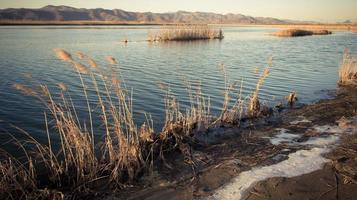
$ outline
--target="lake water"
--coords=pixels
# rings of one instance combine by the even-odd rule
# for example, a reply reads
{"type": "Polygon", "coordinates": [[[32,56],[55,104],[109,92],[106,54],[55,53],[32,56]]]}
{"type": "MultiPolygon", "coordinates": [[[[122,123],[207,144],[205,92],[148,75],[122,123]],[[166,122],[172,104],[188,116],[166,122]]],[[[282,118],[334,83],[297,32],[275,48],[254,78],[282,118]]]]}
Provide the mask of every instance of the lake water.
{"type": "MultiPolygon", "coordinates": [[[[39,27],[25,26],[0,27],[0,131],[11,128],[8,124],[13,124],[28,131],[36,137],[45,138],[44,129],[43,105],[31,97],[25,96],[13,89],[13,84],[18,83],[29,85],[46,84],[56,93],[56,84],[63,81],[69,88],[73,99],[80,110],[85,110],[86,106],[77,74],[53,55],[52,48],[63,48],[72,53],[80,51],[92,57],[102,66],[107,66],[104,56],[111,55],[118,60],[121,73],[125,80],[128,88],[132,88],[135,119],[139,124],[143,119],[143,111],[151,114],[155,124],[155,129],[160,129],[164,118],[164,93],[159,87],[160,82],[169,85],[172,91],[183,105],[187,104],[187,95],[183,79],[202,82],[202,91],[211,98],[212,113],[218,113],[222,105],[224,79],[218,68],[219,64],[225,64],[230,82],[244,80],[243,93],[247,96],[255,86],[257,79],[256,67],[262,70],[272,56],[271,73],[267,78],[261,90],[260,95],[261,100],[270,106],[279,102],[292,90],[297,91],[300,103],[310,103],[327,97],[328,91],[335,89],[338,76],[338,69],[344,49],[348,48],[353,52],[357,52],[357,34],[346,32],[336,32],[331,35],[294,38],[280,38],[267,35],[277,29],[257,27],[226,27],[222,29],[226,37],[221,41],[181,42],[157,43],[152,44],[145,41],[148,32],[158,27],[142,26],[43,26],[39,27]],[[121,41],[127,38],[130,42],[126,45],[121,41]],[[26,77],[29,72],[32,76],[32,81],[26,77]]],[[[95,94],[92,90],[90,97],[95,94]]]]}

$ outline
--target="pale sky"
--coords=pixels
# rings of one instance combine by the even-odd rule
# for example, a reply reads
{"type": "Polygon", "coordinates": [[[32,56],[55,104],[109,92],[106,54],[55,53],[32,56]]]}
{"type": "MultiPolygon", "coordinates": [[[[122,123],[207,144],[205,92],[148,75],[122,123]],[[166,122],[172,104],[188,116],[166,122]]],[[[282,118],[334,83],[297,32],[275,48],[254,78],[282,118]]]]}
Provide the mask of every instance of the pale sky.
{"type": "Polygon", "coordinates": [[[130,11],[149,12],[171,12],[180,10],[191,11],[195,11],[212,12],[225,14],[228,13],[243,14],[252,16],[273,17],[283,19],[310,20],[328,22],[343,21],[348,19],[353,20],[357,20],[357,0],[85,0],[0,0],[0,8],[19,8],[23,7],[28,8],[39,8],[48,5],[64,5],[82,8],[103,8],[112,9],[116,8],[130,11]]]}

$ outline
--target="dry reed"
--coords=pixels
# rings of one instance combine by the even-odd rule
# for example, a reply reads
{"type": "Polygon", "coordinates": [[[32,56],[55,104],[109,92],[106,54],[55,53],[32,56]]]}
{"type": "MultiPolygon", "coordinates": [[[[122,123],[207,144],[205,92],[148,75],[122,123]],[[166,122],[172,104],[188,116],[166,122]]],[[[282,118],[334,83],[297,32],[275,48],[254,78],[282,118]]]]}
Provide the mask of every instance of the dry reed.
{"type": "MultiPolygon", "coordinates": [[[[259,115],[261,107],[260,108],[259,95],[260,87],[261,87],[265,79],[269,74],[269,66],[265,68],[263,72],[260,76],[256,85],[256,89],[255,90],[250,98],[249,107],[249,115],[253,117],[255,117],[259,115]]],[[[272,61],[268,62],[271,63],[271,62],[272,61]]]]}
{"type": "MultiPolygon", "coordinates": [[[[59,188],[64,187],[73,187],[75,192],[82,187],[89,187],[98,180],[105,178],[111,183],[121,185],[127,182],[132,182],[145,167],[147,161],[146,157],[142,157],[143,150],[140,146],[144,143],[148,143],[153,140],[148,140],[142,141],[142,138],[147,138],[152,137],[153,133],[152,122],[151,124],[149,118],[146,123],[142,125],[140,129],[135,126],[133,119],[131,95],[126,93],[126,89],[121,86],[115,76],[111,71],[111,78],[105,79],[103,74],[99,71],[95,73],[82,64],[73,60],[71,54],[61,49],[55,51],[58,58],[70,64],[77,71],[83,87],[83,91],[87,102],[91,128],[87,130],[85,123],[78,119],[78,115],[72,101],[68,95],[64,93],[68,90],[64,83],[59,83],[58,86],[61,91],[60,102],[57,97],[53,97],[47,86],[41,85],[40,92],[21,84],[15,84],[14,87],[18,90],[27,95],[35,96],[46,105],[48,111],[45,115],[45,121],[48,138],[48,144],[40,144],[28,134],[24,132],[27,139],[24,143],[36,146],[32,151],[33,157],[40,158],[44,172],[48,177],[44,182],[49,182],[59,188]],[[92,79],[92,83],[91,87],[96,91],[105,131],[105,140],[103,146],[99,147],[95,146],[92,124],[91,110],[93,110],[88,101],[87,88],[91,85],[86,85],[81,74],[87,75],[92,79]],[[58,152],[54,151],[51,144],[51,135],[57,135],[60,139],[60,148],[58,152]],[[99,87],[98,80],[102,81],[104,88],[104,94],[99,87]]],[[[0,166],[3,169],[2,173],[8,173],[13,171],[5,161],[0,166]]],[[[35,182],[39,178],[34,175],[33,177],[23,174],[21,178],[35,182]]],[[[6,177],[9,177],[4,175],[4,180],[0,179],[4,185],[13,185],[6,177]]],[[[15,190],[6,195],[8,197],[22,194],[15,190]]],[[[87,57],[82,57],[90,62],[92,67],[96,67],[95,61],[87,57]]],[[[35,183],[31,190],[38,191],[38,185],[35,183]]],[[[21,165],[10,165],[20,170],[21,165]]],[[[111,64],[114,64],[115,59],[110,57],[111,64]]],[[[19,184],[23,186],[24,182],[19,184]]]]}
{"type": "MultiPolygon", "coordinates": [[[[229,123],[238,124],[243,115],[249,115],[253,112],[254,117],[259,111],[258,91],[269,72],[268,66],[260,77],[251,99],[251,104],[246,114],[244,110],[244,101],[242,97],[242,82],[232,107],[230,103],[232,94],[237,84],[229,82],[224,65],[219,66],[225,80],[224,100],[221,115],[215,120],[210,112],[210,98],[203,94],[200,82],[194,83],[184,80],[191,105],[183,110],[176,97],[170,92],[170,87],[160,83],[161,88],[167,91],[165,99],[165,120],[163,128],[159,133],[154,133],[153,122],[150,116],[145,114],[146,120],[140,127],[134,123],[132,95],[126,87],[123,80],[119,80],[114,68],[110,67],[110,71],[106,72],[96,69],[89,68],[73,59],[70,53],[61,49],[55,51],[57,57],[61,60],[69,63],[77,73],[82,84],[85,100],[87,104],[89,120],[79,119],[78,114],[70,96],[67,86],[62,82],[57,85],[61,93],[59,97],[53,96],[47,86],[41,85],[39,91],[20,84],[14,84],[15,88],[27,95],[35,96],[46,106],[47,110],[44,114],[46,131],[48,140],[47,144],[39,143],[28,133],[21,131],[27,139],[17,142],[27,156],[27,166],[18,162],[14,164],[10,156],[6,156],[0,163],[1,176],[0,185],[7,190],[0,193],[6,197],[39,194],[46,197],[53,196],[63,197],[62,192],[44,191],[43,187],[51,186],[61,191],[65,191],[72,187],[71,192],[81,196],[88,191],[84,188],[92,188],[97,186],[99,181],[104,181],[115,188],[123,186],[134,182],[141,174],[152,170],[154,157],[165,162],[165,155],[174,150],[178,150],[184,155],[184,161],[194,167],[195,163],[191,153],[195,135],[207,131],[209,127],[229,123]],[[97,133],[104,136],[103,140],[95,142],[92,119],[92,111],[94,106],[89,103],[87,91],[91,89],[96,93],[97,103],[94,107],[100,110],[99,118],[103,121],[100,129],[105,134],[97,133]],[[57,136],[60,140],[58,149],[53,148],[51,138],[57,136]],[[47,178],[39,177],[37,170],[39,166],[47,178]],[[38,179],[49,184],[42,186],[38,183],[38,179]],[[32,159],[36,159],[38,167],[33,165],[32,159]],[[92,81],[87,83],[82,76],[88,78],[92,81]],[[31,151],[26,150],[27,145],[31,145],[31,151]],[[91,123],[88,130],[87,123],[91,123]],[[17,182],[13,182],[14,176],[17,182]]],[[[92,67],[97,67],[96,62],[87,56],[83,56],[81,60],[89,62],[92,67]]],[[[113,57],[109,56],[105,59],[112,65],[117,63],[113,57]]]]}
{"type": "Polygon", "coordinates": [[[235,100],[233,106],[229,106],[232,97],[231,97],[236,85],[235,83],[231,83],[228,79],[228,77],[225,66],[222,63],[220,66],[219,64],[219,69],[223,76],[224,80],[224,89],[223,96],[224,96],[221,114],[220,115],[213,124],[215,125],[218,124],[222,125],[223,124],[227,123],[234,124],[238,124],[240,121],[244,113],[244,101],[242,98],[242,93],[243,79],[241,82],[240,88],[238,94],[235,98],[235,100]]]}
{"type": "Polygon", "coordinates": [[[297,97],[297,93],[295,91],[291,91],[293,92],[290,92],[288,96],[286,98],[287,102],[290,107],[294,107],[293,106],[298,99],[297,97]]]}
{"type": "Polygon", "coordinates": [[[81,60],[86,58],[86,55],[82,52],[77,52],[77,55],[80,60],[81,58],[81,60]]]}
{"type": "Polygon", "coordinates": [[[223,33],[221,29],[214,29],[208,26],[204,25],[177,25],[179,26],[171,27],[167,27],[163,28],[157,32],[153,33],[151,31],[148,35],[148,41],[154,42],[157,41],[180,41],[201,40],[218,39],[222,39],[224,38],[223,33]]]}
{"type": "Polygon", "coordinates": [[[356,83],[357,79],[357,57],[356,55],[352,55],[350,54],[348,49],[347,48],[344,52],[341,65],[340,64],[339,73],[339,79],[338,83],[341,85],[345,85],[352,84],[356,83]]]}
{"type": "Polygon", "coordinates": [[[71,55],[63,49],[59,48],[57,48],[53,50],[56,54],[59,59],[61,60],[70,62],[74,60],[73,59],[71,55]]]}
{"type": "Polygon", "coordinates": [[[327,30],[311,30],[293,29],[286,29],[288,30],[283,30],[276,33],[274,33],[271,35],[282,37],[299,37],[303,36],[320,35],[325,35],[332,34],[332,32],[327,30]]]}

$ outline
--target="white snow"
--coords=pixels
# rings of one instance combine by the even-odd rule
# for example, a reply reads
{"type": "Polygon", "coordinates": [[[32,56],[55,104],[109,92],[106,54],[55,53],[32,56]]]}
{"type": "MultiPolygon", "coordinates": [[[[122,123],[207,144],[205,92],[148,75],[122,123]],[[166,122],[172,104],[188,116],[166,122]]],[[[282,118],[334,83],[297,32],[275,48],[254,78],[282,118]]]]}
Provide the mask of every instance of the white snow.
{"type": "Polygon", "coordinates": [[[301,119],[303,120],[296,120],[289,123],[292,125],[296,125],[302,123],[311,123],[311,121],[305,118],[301,119]]]}
{"type": "Polygon", "coordinates": [[[281,162],[273,165],[255,168],[245,172],[243,172],[230,183],[217,190],[213,196],[209,199],[220,199],[218,200],[228,199],[232,200],[237,199],[237,200],[242,198],[246,195],[245,192],[255,183],[269,178],[276,177],[293,177],[298,176],[309,173],[321,169],[325,163],[330,161],[322,156],[322,154],[326,153],[330,150],[326,148],[314,148],[310,150],[300,150],[294,153],[290,154],[288,159],[281,162]]]}
{"type": "MultiPolygon", "coordinates": [[[[248,189],[258,182],[269,178],[278,177],[294,177],[313,172],[322,168],[324,164],[331,161],[321,156],[331,150],[330,146],[338,142],[339,136],[334,134],[340,133],[344,130],[335,126],[325,126],[315,126],[314,130],[323,133],[333,133],[332,135],[321,137],[314,137],[305,142],[299,143],[293,143],[300,145],[313,147],[309,150],[300,150],[288,155],[288,159],[273,165],[254,168],[248,171],[243,172],[236,177],[228,184],[216,190],[214,194],[208,199],[217,199],[221,200],[228,199],[232,200],[244,198],[248,190],[248,189]]],[[[287,133],[288,129],[277,129],[281,132],[273,138],[270,138],[271,143],[275,145],[279,144],[283,142],[288,142],[292,143],[294,139],[301,137],[298,135],[287,133]]]]}
{"type": "Polygon", "coordinates": [[[336,135],[330,135],[326,137],[313,137],[308,140],[308,141],[300,143],[300,145],[312,145],[316,147],[326,147],[333,144],[337,141],[339,137],[336,135]]]}
{"type": "Polygon", "coordinates": [[[272,138],[270,138],[270,142],[274,145],[278,145],[282,143],[290,143],[295,139],[300,138],[301,136],[294,134],[288,133],[288,130],[283,128],[281,129],[276,129],[280,131],[281,132],[277,135],[276,135],[272,138]]]}
{"type": "Polygon", "coordinates": [[[341,128],[337,126],[324,125],[322,126],[314,126],[314,130],[320,133],[341,133],[343,132],[343,128],[342,130],[341,128]]]}

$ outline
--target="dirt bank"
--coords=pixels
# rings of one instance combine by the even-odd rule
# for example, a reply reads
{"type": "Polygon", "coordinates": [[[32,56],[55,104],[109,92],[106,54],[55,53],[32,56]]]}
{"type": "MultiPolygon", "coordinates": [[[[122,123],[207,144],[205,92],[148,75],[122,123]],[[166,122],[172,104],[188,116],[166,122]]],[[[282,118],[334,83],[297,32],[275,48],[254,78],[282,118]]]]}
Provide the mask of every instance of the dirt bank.
{"type": "Polygon", "coordinates": [[[142,185],[130,187],[120,191],[120,195],[111,194],[104,199],[192,199],[213,198],[216,191],[243,172],[262,166],[269,166],[287,160],[292,153],[303,149],[307,150],[313,148],[308,146],[300,146],[304,143],[309,144],[310,139],[320,137],[325,138],[332,135],[333,131],[338,128],[338,141],[328,154],[323,155],[328,161],[322,169],[291,178],[283,178],[275,177],[255,183],[245,194],[248,199],[351,199],[356,196],[357,186],[356,182],[357,166],[356,152],[357,146],[357,135],[355,134],[357,121],[357,88],[351,87],[337,90],[335,99],[321,101],[317,103],[290,110],[284,113],[246,125],[242,128],[228,127],[223,127],[218,130],[211,130],[199,139],[207,143],[198,143],[192,150],[194,165],[185,165],[180,154],[170,156],[160,168],[154,170],[150,177],[144,177],[141,181],[142,185]],[[279,139],[279,132],[284,135],[286,131],[294,137],[279,139]]]}
{"type": "Polygon", "coordinates": [[[333,151],[326,155],[326,157],[332,160],[321,169],[301,176],[290,178],[280,178],[282,177],[273,178],[257,183],[251,190],[247,199],[251,200],[266,199],[325,199],[354,199],[357,195],[357,184],[356,180],[357,164],[357,138],[355,134],[354,136],[344,137],[340,145],[333,151]]]}

